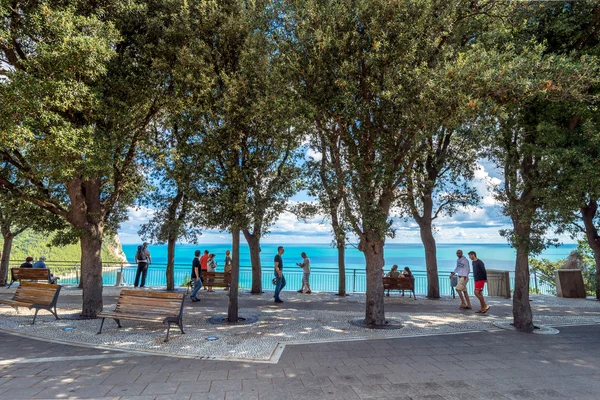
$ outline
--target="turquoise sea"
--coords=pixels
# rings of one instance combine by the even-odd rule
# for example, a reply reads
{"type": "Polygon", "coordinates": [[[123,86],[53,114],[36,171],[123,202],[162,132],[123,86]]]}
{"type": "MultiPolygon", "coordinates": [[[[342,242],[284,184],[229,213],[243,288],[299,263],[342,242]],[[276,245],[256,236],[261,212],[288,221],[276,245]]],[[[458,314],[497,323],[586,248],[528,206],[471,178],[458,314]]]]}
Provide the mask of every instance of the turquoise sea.
{"type": "MultiPolygon", "coordinates": [[[[285,290],[298,290],[301,286],[302,270],[295,264],[301,261],[300,253],[305,251],[311,260],[311,288],[316,291],[334,292],[338,290],[337,250],[326,244],[287,244],[283,255],[284,267],[287,283],[285,290]]],[[[465,254],[473,249],[484,262],[487,269],[509,271],[513,275],[515,264],[515,251],[506,244],[438,244],[438,264],[441,295],[450,295],[448,275],[455,267],[457,249],[461,249],[465,254]]],[[[427,287],[424,252],[421,244],[386,244],[385,249],[385,272],[389,271],[393,264],[410,267],[415,277],[415,289],[418,295],[426,293],[427,287]]],[[[175,270],[175,282],[177,286],[182,285],[189,277],[195,250],[208,251],[215,254],[218,262],[217,271],[223,271],[225,251],[232,248],[229,244],[181,244],[176,247],[175,270]]],[[[349,247],[346,251],[346,287],[348,292],[364,292],[366,287],[365,262],[363,254],[355,248],[349,247]]],[[[149,268],[146,285],[156,287],[165,286],[165,272],[167,256],[167,245],[155,245],[149,247],[153,262],[149,268]]],[[[278,244],[263,244],[261,253],[263,290],[272,290],[273,259],[277,251],[278,244]]],[[[251,267],[249,249],[242,240],[240,259],[240,287],[242,290],[251,288],[251,267]]],[[[122,247],[130,264],[123,267],[124,285],[133,285],[137,267],[133,264],[137,245],[126,244],[122,247]]],[[[570,252],[576,248],[576,244],[568,244],[560,247],[547,249],[540,257],[555,260],[566,258],[570,252]]],[[[104,284],[114,285],[116,281],[116,270],[107,270],[103,275],[104,284]]],[[[543,292],[552,293],[553,287],[541,288],[543,292]]],[[[537,284],[533,275],[531,287],[537,284]]]]}
{"type": "MultiPolygon", "coordinates": [[[[462,249],[465,254],[470,251],[475,251],[480,259],[484,261],[486,268],[499,270],[514,271],[516,252],[506,244],[437,244],[439,271],[453,270],[456,262],[456,249],[462,249]]],[[[300,253],[304,251],[311,260],[312,270],[328,270],[337,271],[337,250],[327,244],[286,244],[283,259],[285,269],[297,269],[295,263],[301,261],[300,253]]],[[[409,266],[414,272],[425,271],[425,263],[424,250],[422,244],[388,244],[384,247],[386,271],[395,263],[402,267],[409,266]]],[[[175,263],[179,267],[190,266],[196,250],[207,250],[211,253],[215,253],[218,263],[218,270],[222,270],[226,250],[231,249],[229,244],[181,244],[176,247],[175,263]]],[[[354,247],[347,247],[346,252],[346,269],[365,270],[365,259],[363,254],[354,247]]],[[[576,244],[568,244],[555,248],[550,248],[537,258],[546,258],[553,261],[559,259],[566,258],[570,252],[576,248],[576,244]]],[[[155,267],[166,264],[167,258],[167,245],[151,245],[149,248],[155,267]]],[[[261,261],[264,269],[272,265],[274,257],[277,251],[278,244],[262,244],[261,261]]],[[[243,245],[242,240],[240,255],[240,264],[242,270],[250,267],[250,255],[248,246],[243,245]]],[[[138,245],[124,244],[123,249],[128,261],[133,263],[138,245]]]]}

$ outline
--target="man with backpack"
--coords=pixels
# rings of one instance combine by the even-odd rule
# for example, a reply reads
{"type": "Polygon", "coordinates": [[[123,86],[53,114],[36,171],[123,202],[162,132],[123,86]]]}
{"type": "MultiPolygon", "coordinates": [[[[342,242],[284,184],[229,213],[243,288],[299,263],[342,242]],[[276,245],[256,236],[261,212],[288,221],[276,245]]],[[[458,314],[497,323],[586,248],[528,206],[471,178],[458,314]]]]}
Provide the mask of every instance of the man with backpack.
{"type": "Polygon", "coordinates": [[[136,253],[136,262],[138,265],[134,282],[134,287],[138,287],[138,282],[139,284],[141,274],[141,283],[139,287],[144,288],[148,269],[148,265],[152,263],[150,253],[148,249],[148,243],[144,242],[142,246],[138,246],[138,249],[136,253]]]}

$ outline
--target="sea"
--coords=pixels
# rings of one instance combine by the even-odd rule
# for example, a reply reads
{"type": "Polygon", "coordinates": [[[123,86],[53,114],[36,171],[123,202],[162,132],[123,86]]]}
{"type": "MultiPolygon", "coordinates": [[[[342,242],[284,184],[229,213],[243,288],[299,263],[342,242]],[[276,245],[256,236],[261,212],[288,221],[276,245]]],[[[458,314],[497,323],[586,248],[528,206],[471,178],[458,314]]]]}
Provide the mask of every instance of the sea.
{"type": "MultiPolygon", "coordinates": [[[[334,292],[338,290],[339,279],[337,257],[337,249],[327,244],[292,244],[284,245],[285,251],[283,256],[284,272],[287,282],[286,290],[296,290],[301,287],[302,271],[296,264],[302,261],[301,253],[306,252],[311,261],[311,288],[316,291],[334,292]]],[[[506,244],[492,244],[474,243],[472,244],[437,244],[437,256],[441,295],[450,294],[448,275],[456,267],[456,250],[461,249],[465,255],[470,251],[475,251],[488,270],[509,271],[509,275],[514,278],[516,252],[506,244]]],[[[415,287],[418,294],[427,292],[427,283],[424,250],[422,244],[385,244],[385,273],[395,264],[402,269],[408,265],[415,277],[415,287]]],[[[230,244],[180,244],[176,246],[175,259],[175,285],[182,286],[189,278],[195,250],[206,251],[216,254],[217,271],[223,271],[225,252],[232,249],[230,244]]],[[[348,292],[364,292],[366,288],[365,257],[357,248],[350,246],[346,250],[346,286],[348,292]]],[[[166,285],[165,271],[167,259],[167,245],[149,245],[152,261],[148,271],[146,286],[160,287],[166,285]]],[[[272,290],[273,267],[273,259],[277,251],[278,244],[266,244],[261,244],[262,284],[264,290],[272,290]]],[[[249,247],[242,242],[240,248],[240,270],[239,285],[242,290],[251,288],[252,277],[249,247]]],[[[124,266],[121,274],[124,285],[133,285],[136,273],[135,256],[138,244],[123,244],[123,250],[130,264],[124,266]]],[[[576,244],[566,244],[559,247],[549,248],[535,258],[543,258],[553,261],[566,258],[572,250],[576,249],[576,244]]],[[[116,281],[116,271],[109,271],[103,274],[104,284],[113,285],[116,281]]],[[[532,274],[532,286],[537,285],[532,274]]],[[[547,288],[550,294],[553,288],[547,288]]]]}
{"type": "MultiPolygon", "coordinates": [[[[486,268],[507,271],[514,271],[515,266],[516,252],[507,244],[437,244],[438,270],[443,271],[450,271],[454,269],[456,264],[456,250],[461,249],[465,255],[470,251],[475,251],[478,258],[484,261],[486,268]]],[[[326,270],[337,271],[338,267],[337,254],[337,249],[327,244],[286,244],[283,258],[285,268],[297,268],[296,263],[302,261],[301,253],[305,251],[311,262],[312,270],[326,270]]],[[[388,270],[392,265],[396,264],[400,267],[408,266],[414,272],[425,271],[425,258],[424,249],[421,244],[394,244],[385,244],[385,269],[388,270]]],[[[218,264],[217,271],[221,270],[226,250],[231,250],[231,244],[180,244],[176,246],[175,259],[176,266],[191,266],[195,250],[208,251],[215,254],[218,264]]],[[[567,258],[570,252],[576,249],[577,244],[565,244],[561,246],[548,248],[536,258],[545,258],[551,261],[567,258]]],[[[346,269],[365,270],[365,257],[357,248],[349,246],[346,250],[346,269]]],[[[167,245],[150,245],[149,249],[155,267],[166,264],[167,260],[167,245]]],[[[263,268],[271,266],[279,244],[262,244],[261,249],[261,263],[263,268]]],[[[250,268],[250,253],[248,245],[240,244],[240,263],[241,269],[250,268]]],[[[137,244],[123,244],[123,249],[128,261],[134,263],[137,244]]]]}

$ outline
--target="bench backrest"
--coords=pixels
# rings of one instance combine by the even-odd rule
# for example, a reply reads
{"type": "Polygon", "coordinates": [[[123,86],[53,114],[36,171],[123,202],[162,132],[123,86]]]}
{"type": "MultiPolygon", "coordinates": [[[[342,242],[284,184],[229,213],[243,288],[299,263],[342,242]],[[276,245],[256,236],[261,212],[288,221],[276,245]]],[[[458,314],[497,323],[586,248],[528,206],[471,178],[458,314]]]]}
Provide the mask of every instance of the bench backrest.
{"type": "Polygon", "coordinates": [[[163,316],[178,316],[182,313],[184,293],[157,292],[123,289],[120,294],[115,311],[139,314],[154,314],[163,316]]]}
{"type": "Polygon", "coordinates": [[[399,277],[395,278],[387,277],[383,277],[383,283],[384,289],[399,290],[414,290],[414,278],[399,277]]]}
{"type": "Polygon", "coordinates": [[[62,287],[61,285],[57,285],[44,283],[25,282],[20,283],[12,300],[19,302],[49,306],[54,304],[62,287]]]}
{"type": "Polygon", "coordinates": [[[11,275],[12,281],[23,280],[41,280],[39,279],[50,280],[50,270],[46,268],[11,268],[11,275]]]}
{"type": "Polygon", "coordinates": [[[210,286],[210,284],[217,285],[221,284],[222,285],[226,285],[230,284],[231,280],[231,272],[210,272],[202,271],[202,277],[204,281],[204,285],[210,286]]]}

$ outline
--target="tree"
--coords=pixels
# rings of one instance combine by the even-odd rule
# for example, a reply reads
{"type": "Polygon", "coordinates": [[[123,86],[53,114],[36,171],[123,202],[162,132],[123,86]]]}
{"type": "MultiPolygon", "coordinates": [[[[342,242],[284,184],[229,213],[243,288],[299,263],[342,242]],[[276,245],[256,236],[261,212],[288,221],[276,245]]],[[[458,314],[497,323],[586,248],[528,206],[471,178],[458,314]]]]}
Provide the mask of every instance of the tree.
{"type": "Polygon", "coordinates": [[[555,197],[561,195],[556,190],[561,166],[557,155],[564,147],[560,144],[570,136],[569,123],[556,112],[566,106],[574,110],[584,107],[591,98],[589,91],[598,81],[598,59],[574,54],[559,55],[548,52],[545,42],[536,40],[537,18],[527,4],[514,4],[514,29],[499,30],[485,45],[462,61],[471,65],[472,71],[458,78],[470,83],[474,89],[470,98],[463,99],[475,108],[481,108],[481,118],[477,123],[489,127],[483,139],[488,147],[489,155],[504,171],[504,184],[496,189],[496,197],[501,202],[504,214],[512,219],[513,228],[502,232],[517,251],[515,274],[515,294],[513,298],[513,323],[518,331],[530,332],[534,330],[529,299],[529,256],[537,253],[554,241],[545,237],[547,230],[555,221],[549,207],[555,197]],[[529,22],[523,25],[523,18],[529,22]]]}
{"type": "Polygon", "coordinates": [[[196,244],[198,237],[201,233],[201,228],[197,225],[198,217],[196,213],[196,201],[198,194],[195,185],[196,173],[190,168],[195,158],[185,132],[175,121],[171,127],[161,126],[157,127],[148,154],[147,162],[152,171],[150,175],[156,183],[152,189],[147,195],[142,197],[141,203],[151,205],[154,209],[153,217],[149,222],[141,226],[139,233],[142,238],[161,244],[167,243],[167,257],[166,276],[167,290],[175,290],[174,275],[175,246],[180,237],[196,244]]]}
{"type": "MultiPolygon", "coordinates": [[[[591,101],[576,108],[570,102],[560,107],[555,105],[553,114],[543,122],[547,125],[566,132],[555,155],[562,165],[557,176],[560,195],[552,198],[552,203],[547,206],[554,213],[558,223],[558,233],[568,232],[575,238],[583,234],[595,260],[596,270],[596,297],[600,300],[600,241],[600,214],[598,207],[600,200],[600,178],[597,172],[600,158],[600,117],[597,101],[591,101]]],[[[559,11],[559,5],[546,5],[538,10],[537,36],[548,43],[547,53],[578,56],[600,56],[600,5],[590,2],[564,2],[559,11]]],[[[600,89],[597,85],[588,92],[597,95],[600,89]]]]}
{"type": "Polygon", "coordinates": [[[13,240],[19,235],[28,229],[38,232],[50,233],[63,227],[62,222],[58,217],[31,204],[12,197],[10,193],[0,187],[0,232],[3,238],[2,257],[0,261],[0,286],[6,285],[13,240]]]}
{"type": "Polygon", "coordinates": [[[262,292],[262,271],[260,257],[260,240],[269,230],[286,208],[288,199],[298,192],[301,184],[300,177],[300,169],[297,165],[299,157],[297,149],[300,143],[299,135],[285,128],[291,122],[287,117],[271,124],[270,132],[273,136],[265,132],[249,141],[252,145],[242,147],[241,162],[245,167],[247,176],[248,191],[245,200],[248,214],[247,216],[248,224],[243,227],[242,231],[249,246],[252,266],[252,286],[251,293],[257,294],[262,292]]]}
{"type": "MultiPolygon", "coordinates": [[[[249,3],[233,0],[220,3],[205,13],[206,28],[211,34],[205,39],[198,35],[201,42],[194,48],[203,50],[194,53],[196,63],[210,67],[210,86],[195,93],[197,103],[189,110],[190,124],[196,130],[197,164],[201,180],[199,210],[205,226],[231,232],[233,240],[232,271],[228,318],[232,323],[238,321],[239,235],[244,230],[257,259],[260,237],[279,214],[288,198],[295,192],[298,169],[295,165],[298,156],[296,151],[300,129],[292,125],[293,119],[291,93],[281,63],[283,59],[281,53],[277,53],[274,40],[269,34],[272,27],[266,2],[249,3]]],[[[260,264],[253,261],[253,291],[260,292],[260,264]]]]}
{"type": "MultiPolygon", "coordinates": [[[[424,246],[428,286],[427,297],[435,299],[440,297],[437,261],[436,243],[433,233],[433,223],[439,217],[444,215],[451,216],[458,212],[460,207],[476,206],[479,202],[479,195],[476,189],[468,184],[473,177],[478,152],[477,142],[459,126],[467,124],[467,120],[452,121],[450,116],[446,116],[435,107],[434,110],[444,117],[440,122],[434,115],[424,125],[430,121],[434,123],[429,129],[425,128],[414,159],[407,173],[406,188],[400,191],[399,202],[404,215],[410,215],[419,226],[421,239],[424,246]]],[[[460,105],[454,104],[448,109],[461,110],[460,105]]]]}
{"type": "Polygon", "coordinates": [[[466,1],[450,2],[401,1],[393,2],[372,0],[332,2],[313,0],[286,1],[280,24],[287,32],[289,52],[296,78],[296,88],[312,109],[313,119],[333,122],[324,132],[328,147],[334,150],[341,161],[335,173],[346,189],[343,194],[344,214],[355,235],[359,238],[359,249],[366,255],[367,295],[364,322],[369,325],[385,325],[381,270],[384,265],[384,248],[386,237],[392,234],[390,212],[396,200],[398,190],[406,181],[410,161],[419,140],[421,120],[432,101],[456,95],[440,85],[437,75],[440,69],[452,64],[462,43],[474,37],[470,23],[479,17],[483,18],[497,7],[493,2],[466,1]]]}
{"type": "Polygon", "coordinates": [[[3,165],[10,165],[16,172],[17,180],[5,175],[0,175],[0,185],[20,199],[30,202],[64,219],[72,227],[70,239],[79,238],[82,251],[83,317],[92,318],[102,309],[102,274],[101,253],[102,237],[106,230],[114,229],[125,216],[126,206],[132,203],[142,179],[135,165],[139,143],[145,139],[148,125],[160,108],[160,98],[168,88],[168,74],[154,67],[157,54],[170,54],[171,43],[161,42],[162,27],[170,22],[160,14],[169,12],[169,4],[128,1],[115,1],[92,3],[81,2],[67,7],[60,1],[43,2],[20,2],[3,0],[1,4],[0,47],[3,66],[1,72],[6,78],[0,82],[0,127],[3,137],[0,147],[0,159],[3,165]]]}
{"type": "Polygon", "coordinates": [[[339,142],[335,143],[334,147],[330,147],[329,143],[323,129],[323,121],[316,120],[316,131],[312,136],[311,147],[320,155],[307,161],[308,189],[308,194],[318,199],[319,207],[308,205],[301,206],[300,214],[314,214],[322,212],[329,218],[334,236],[333,243],[338,251],[338,296],[346,296],[346,290],[345,253],[348,227],[345,223],[342,204],[343,199],[344,183],[335,172],[340,170],[342,161],[339,157],[335,147],[339,147],[339,142]]]}

